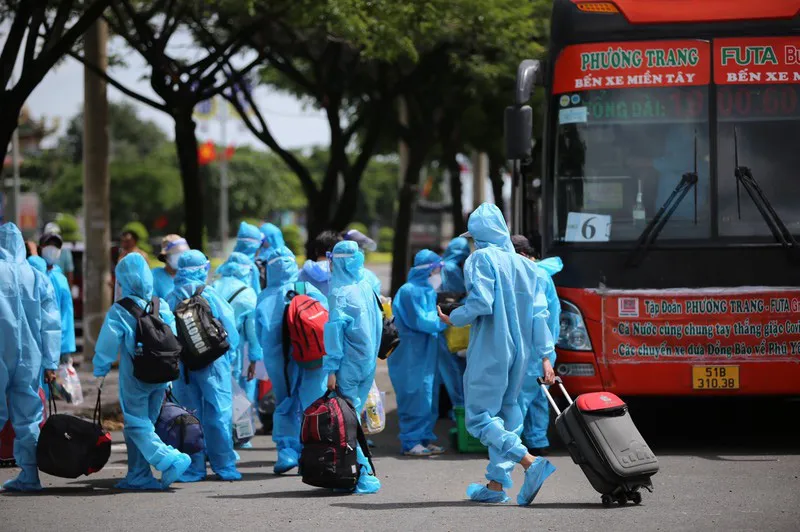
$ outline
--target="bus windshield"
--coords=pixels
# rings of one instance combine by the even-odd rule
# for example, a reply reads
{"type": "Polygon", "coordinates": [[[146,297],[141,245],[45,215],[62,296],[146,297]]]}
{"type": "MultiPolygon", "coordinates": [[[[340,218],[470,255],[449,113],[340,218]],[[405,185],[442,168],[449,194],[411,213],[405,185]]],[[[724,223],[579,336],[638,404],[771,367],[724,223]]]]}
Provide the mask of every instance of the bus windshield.
{"type": "Polygon", "coordinates": [[[558,112],[555,170],[556,238],[565,241],[628,241],[637,239],[647,224],[675,190],[685,173],[696,172],[698,176],[696,197],[693,190],[680,202],[661,234],[661,239],[697,239],[710,237],[708,91],[706,87],[640,88],[584,91],[555,97],[554,105],[558,112]]]}

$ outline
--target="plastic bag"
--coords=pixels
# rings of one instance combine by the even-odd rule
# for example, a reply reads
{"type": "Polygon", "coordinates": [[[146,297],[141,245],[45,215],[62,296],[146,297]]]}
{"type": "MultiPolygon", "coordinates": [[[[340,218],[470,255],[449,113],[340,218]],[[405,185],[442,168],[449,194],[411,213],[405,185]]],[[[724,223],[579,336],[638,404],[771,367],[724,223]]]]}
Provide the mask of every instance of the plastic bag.
{"type": "Polygon", "coordinates": [[[384,405],[385,393],[379,390],[374,380],[365,403],[365,407],[361,413],[361,422],[363,430],[366,435],[378,434],[384,430],[386,423],[384,405]]]}
{"type": "Polygon", "coordinates": [[[448,327],[444,332],[448,347],[451,353],[457,353],[466,350],[469,344],[470,326],[469,325],[462,327],[448,327]]]}
{"type": "Polygon", "coordinates": [[[84,402],[80,379],[71,361],[60,365],[57,370],[57,382],[58,380],[57,390],[64,400],[69,403],[75,405],[80,405],[84,402]]]}
{"type": "Polygon", "coordinates": [[[232,423],[234,443],[241,444],[248,442],[255,434],[255,426],[254,419],[255,411],[245,392],[238,384],[235,379],[232,379],[233,415],[232,423]]]}

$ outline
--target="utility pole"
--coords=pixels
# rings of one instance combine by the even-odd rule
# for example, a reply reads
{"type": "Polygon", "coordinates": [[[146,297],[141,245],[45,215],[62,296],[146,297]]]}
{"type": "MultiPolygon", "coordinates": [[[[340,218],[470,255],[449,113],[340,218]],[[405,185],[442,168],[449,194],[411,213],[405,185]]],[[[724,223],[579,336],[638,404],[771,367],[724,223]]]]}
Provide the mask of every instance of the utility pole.
{"type": "Polygon", "coordinates": [[[12,148],[11,152],[12,158],[12,191],[8,203],[8,211],[7,220],[12,222],[19,227],[20,222],[19,217],[20,187],[20,163],[19,140],[19,123],[12,134],[12,148]]]}
{"type": "Polygon", "coordinates": [[[220,230],[221,252],[223,256],[227,253],[227,246],[229,234],[229,194],[228,171],[228,163],[227,150],[228,146],[227,133],[228,111],[228,102],[220,98],[222,104],[220,117],[221,129],[221,141],[223,150],[223,155],[220,161],[220,190],[221,188],[220,203],[219,224],[220,230]]]}
{"type": "Polygon", "coordinates": [[[478,152],[474,152],[472,158],[473,192],[473,210],[475,209],[485,201],[485,177],[488,171],[488,156],[484,153],[478,152]]]}
{"type": "MultiPolygon", "coordinates": [[[[84,165],[83,180],[84,228],[86,243],[83,261],[83,315],[84,355],[93,356],[98,335],[106,313],[111,304],[110,219],[109,201],[110,197],[108,111],[107,88],[105,80],[88,69],[84,67],[84,122],[83,159],[84,165]]],[[[108,30],[105,20],[99,19],[86,31],[84,47],[86,60],[104,71],[107,67],[107,46],[108,30]]]]}

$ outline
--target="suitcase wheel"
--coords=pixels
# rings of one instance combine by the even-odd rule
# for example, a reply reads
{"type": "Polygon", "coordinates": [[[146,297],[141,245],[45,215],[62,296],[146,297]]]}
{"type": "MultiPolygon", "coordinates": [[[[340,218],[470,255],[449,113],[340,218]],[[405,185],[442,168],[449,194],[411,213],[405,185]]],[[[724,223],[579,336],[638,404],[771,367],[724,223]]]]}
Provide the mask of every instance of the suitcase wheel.
{"type": "Polygon", "coordinates": [[[641,492],[636,491],[632,491],[625,493],[624,492],[614,496],[610,494],[606,494],[602,495],[601,500],[603,506],[607,508],[612,506],[615,501],[621,506],[626,505],[628,501],[630,501],[637,505],[641,504],[642,500],[641,492]]]}
{"type": "Polygon", "coordinates": [[[603,506],[607,508],[608,508],[612,506],[613,500],[611,496],[606,494],[601,496],[601,501],[603,506]]]}
{"type": "Polygon", "coordinates": [[[640,505],[642,501],[642,496],[640,492],[636,491],[628,494],[628,498],[636,505],[640,505]]]}

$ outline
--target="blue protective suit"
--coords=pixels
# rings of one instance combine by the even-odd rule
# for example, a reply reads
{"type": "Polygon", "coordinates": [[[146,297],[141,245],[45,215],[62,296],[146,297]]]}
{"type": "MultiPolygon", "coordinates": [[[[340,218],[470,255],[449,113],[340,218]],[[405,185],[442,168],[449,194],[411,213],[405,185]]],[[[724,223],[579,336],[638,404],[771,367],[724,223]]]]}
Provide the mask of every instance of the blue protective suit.
{"type": "Polygon", "coordinates": [[[49,278],[26,263],[26,255],[22,234],[13,223],[0,224],[0,428],[10,419],[15,432],[14,457],[21,472],[16,478],[6,482],[3,487],[8,490],[21,491],[36,491],[41,489],[36,462],[36,449],[43,412],[41,399],[38,394],[41,369],[55,370],[58,366],[61,340],[60,318],[53,286],[49,278]]]}
{"type": "Polygon", "coordinates": [[[165,267],[157,267],[152,269],[153,283],[153,292],[154,296],[164,299],[174,290],[174,277],[168,273],[165,267]]]}
{"type": "MultiPolygon", "coordinates": [[[[377,303],[373,286],[364,276],[364,256],[354,241],[343,241],[336,244],[332,254],[332,273],[329,298],[330,315],[323,334],[327,353],[323,360],[323,370],[326,375],[335,373],[339,390],[351,402],[359,414],[364,406],[374,377],[382,329],[382,315],[377,303]]],[[[359,446],[356,450],[358,461],[363,471],[372,472],[367,460],[359,446]]],[[[377,482],[377,478],[361,474],[357,491],[363,488],[366,482],[377,482]]]]}
{"type": "Polygon", "coordinates": [[[472,325],[464,381],[466,421],[468,431],[490,449],[486,478],[500,483],[506,488],[512,485],[511,470],[528,453],[519,436],[524,425],[518,398],[531,357],[541,360],[542,356],[551,356],[554,349],[546,321],[546,302],[534,262],[515,254],[503,215],[495,205],[484,203],[469,217],[468,228],[475,241],[477,249],[467,260],[465,266],[465,283],[468,293],[465,304],[451,313],[450,319],[455,326],[472,325]]]}
{"type": "Polygon", "coordinates": [[[73,300],[70,286],[66,277],[58,266],[48,266],[47,274],[54,288],[59,308],[61,327],[61,344],[60,349],[62,357],[76,352],[75,334],[73,300]]]}
{"type": "MultiPolygon", "coordinates": [[[[281,473],[296,466],[301,449],[300,432],[304,410],[325,393],[327,378],[321,367],[316,369],[301,368],[290,356],[287,367],[283,351],[282,327],[285,307],[289,302],[285,295],[294,289],[299,275],[295,256],[289,248],[283,246],[269,249],[266,261],[268,285],[259,296],[256,314],[256,331],[264,356],[264,362],[272,383],[276,401],[272,436],[279,454],[274,472],[281,473]]],[[[305,294],[321,302],[327,308],[327,298],[312,285],[306,283],[304,287],[305,294]]]]}
{"type": "MultiPolygon", "coordinates": [[[[189,383],[185,379],[186,368],[181,364],[181,377],[173,383],[173,392],[177,400],[185,407],[197,411],[204,432],[206,447],[205,453],[198,453],[192,456],[192,466],[179,480],[186,482],[202,480],[206,475],[206,456],[216,474],[224,480],[235,480],[242,478],[235,466],[236,459],[232,439],[232,396],[230,359],[233,354],[221,357],[204,369],[189,372],[189,383]]],[[[175,289],[166,299],[173,312],[180,302],[192,296],[199,287],[204,286],[208,275],[209,263],[204,254],[196,249],[181,254],[175,281],[175,289]]],[[[208,301],[213,316],[221,321],[227,333],[231,351],[238,349],[239,339],[233,307],[212,287],[206,287],[201,294],[208,301]]]]}
{"type": "Polygon", "coordinates": [[[310,283],[323,294],[327,296],[329,290],[330,274],[329,262],[326,260],[319,261],[307,260],[298,274],[298,281],[310,283]]]}
{"type": "Polygon", "coordinates": [[[390,378],[397,397],[400,432],[399,436],[403,453],[418,445],[426,446],[437,439],[434,433],[435,420],[431,413],[439,406],[433,404],[434,385],[440,348],[439,335],[447,326],[439,319],[436,302],[436,292],[427,281],[433,270],[440,267],[441,258],[431,250],[421,250],[415,256],[414,265],[410,270],[407,283],[400,287],[392,303],[393,313],[401,341],[392,356],[387,360],[390,378]]]}
{"type": "MultiPolygon", "coordinates": [[[[543,376],[542,360],[533,357],[529,365],[519,400],[524,416],[524,425],[522,437],[529,448],[545,448],[549,446],[547,431],[549,423],[549,403],[536,379],[543,376]]],[[[552,337],[556,343],[560,333],[560,321],[561,305],[552,276],[564,269],[560,257],[552,257],[536,262],[538,279],[543,288],[547,303],[548,313],[547,324],[552,337]]],[[[555,367],[556,355],[555,350],[548,358],[555,367]]]]}
{"type": "Polygon", "coordinates": [[[238,348],[231,352],[231,360],[232,374],[253,404],[257,402],[257,383],[255,379],[248,381],[244,368],[250,363],[262,360],[262,350],[256,334],[256,323],[255,312],[257,300],[257,294],[249,285],[253,262],[249,257],[240,252],[233,252],[226,262],[218,268],[217,272],[221,277],[213,283],[213,289],[232,306],[235,316],[236,326],[240,339],[238,348]]]}
{"type": "Polygon", "coordinates": [[[443,256],[442,281],[441,292],[466,293],[463,269],[465,261],[470,254],[470,248],[468,240],[463,237],[458,237],[451,240],[443,256]]]}
{"type": "MultiPolygon", "coordinates": [[[[190,457],[162,442],[156,434],[154,425],[159,416],[167,385],[145,383],[134,377],[133,360],[136,355],[136,319],[118,303],[114,303],[107,313],[96,344],[93,362],[95,377],[105,377],[120,353],[119,376],[119,396],[124,418],[123,433],[126,441],[128,458],[128,474],[116,487],[123,489],[158,489],[169,486],[164,477],[175,480],[189,467],[190,457]],[[151,465],[162,472],[162,483],[157,482],[151,471],[151,465]]],[[[125,256],[116,266],[115,273],[124,298],[130,298],[143,309],[153,296],[153,281],[152,274],[144,258],[137,252],[125,256]]],[[[175,319],[166,302],[161,300],[159,311],[160,318],[175,331],[175,319]]]]}
{"type": "Polygon", "coordinates": [[[285,246],[285,242],[281,230],[275,225],[271,223],[263,223],[259,229],[262,235],[262,245],[258,253],[258,258],[265,259],[270,249],[274,249],[285,246]]]}
{"type": "Polygon", "coordinates": [[[256,295],[261,291],[261,288],[258,269],[255,263],[263,238],[261,233],[257,227],[242,221],[237,234],[237,240],[234,248],[234,252],[242,253],[249,258],[251,262],[251,266],[248,279],[248,284],[255,291],[256,295]]]}

